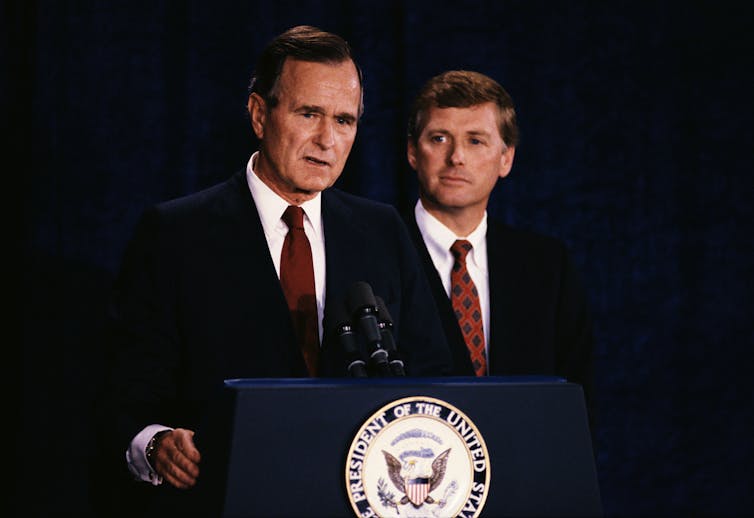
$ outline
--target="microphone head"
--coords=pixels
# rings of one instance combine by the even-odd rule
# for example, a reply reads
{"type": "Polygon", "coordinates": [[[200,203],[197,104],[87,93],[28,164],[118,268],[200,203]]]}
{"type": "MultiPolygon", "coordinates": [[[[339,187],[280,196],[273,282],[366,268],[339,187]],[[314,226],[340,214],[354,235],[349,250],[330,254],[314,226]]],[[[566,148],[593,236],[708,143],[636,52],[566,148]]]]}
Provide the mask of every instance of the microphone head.
{"type": "Polygon", "coordinates": [[[377,303],[371,286],[367,283],[362,281],[359,281],[352,284],[349,288],[346,294],[346,301],[349,311],[353,313],[366,308],[372,310],[376,310],[377,303]]]}
{"type": "Polygon", "coordinates": [[[393,321],[391,316],[382,298],[378,296],[375,296],[379,318],[381,322],[384,322],[392,326],[393,321]]]}
{"type": "Polygon", "coordinates": [[[336,331],[335,332],[340,334],[344,327],[351,327],[351,317],[347,309],[344,301],[341,300],[326,304],[323,322],[324,329],[336,331]]]}

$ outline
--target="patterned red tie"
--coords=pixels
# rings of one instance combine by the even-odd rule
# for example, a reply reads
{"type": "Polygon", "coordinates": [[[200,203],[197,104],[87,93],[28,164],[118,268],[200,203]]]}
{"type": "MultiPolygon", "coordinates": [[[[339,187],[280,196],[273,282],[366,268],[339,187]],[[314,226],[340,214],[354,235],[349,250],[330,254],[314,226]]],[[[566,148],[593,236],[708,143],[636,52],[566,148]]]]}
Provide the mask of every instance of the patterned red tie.
{"type": "Polygon", "coordinates": [[[280,267],[280,281],[291,315],[296,336],[299,341],[310,376],[317,376],[319,349],[319,342],[317,309],[312,254],[309,241],[304,231],[303,220],[304,212],[301,207],[289,206],[281,217],[289,228],[284,241],[282,249],[280,267]]]}
{"type": "Polygon", "coordinates": [[[455,259],[451,275],[451,302],[469,351],[473,367],[477,376],[484,376],[486,372],[485,342],[481,309],[478,292],[467,270],[466,263],[466,256],[473,246],[466,240],[456,240],[450,249],[455,259]]]}

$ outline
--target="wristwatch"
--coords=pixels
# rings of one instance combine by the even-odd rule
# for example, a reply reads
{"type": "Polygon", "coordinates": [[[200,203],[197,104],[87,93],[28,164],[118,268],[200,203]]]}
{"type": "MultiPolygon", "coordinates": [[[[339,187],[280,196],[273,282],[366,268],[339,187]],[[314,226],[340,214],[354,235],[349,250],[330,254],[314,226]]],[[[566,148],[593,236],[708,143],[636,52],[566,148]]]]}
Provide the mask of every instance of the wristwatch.
{"type": "Polygon", "coordinates": [[[159,443],[160,438],[171,430],[163,430],[158,432],[152,436],[147,445],[145,450],[146,458],[150,466],[154,468],[153,456],[156,452],[156,449],[159,443]]]}

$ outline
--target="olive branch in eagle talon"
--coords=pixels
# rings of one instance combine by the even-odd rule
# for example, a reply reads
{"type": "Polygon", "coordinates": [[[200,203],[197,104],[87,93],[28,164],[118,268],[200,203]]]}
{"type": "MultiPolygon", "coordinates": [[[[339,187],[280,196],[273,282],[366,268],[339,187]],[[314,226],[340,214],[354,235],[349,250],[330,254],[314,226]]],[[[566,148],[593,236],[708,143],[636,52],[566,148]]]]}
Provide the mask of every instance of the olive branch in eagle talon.
{"type": "Polygon", "coordinates": [[[398,507],[398,505],[395,501],[393,493],[388,491],[387,484],[383,478],[379,478],[378,483],[378,496],[383,506],[387,507],[391,507],[395,509],[396,514],[400,514],[398,507]]]}
{"type": "MultiPolygon", "coordinates": [[[[429,494],[441,484],[445,475],[449,454],[451,449],[449,448],[436,457],[432,463],[432,474],[429,480],[429,489],[424,501],[418,505],[411,502],[413,506],[417,508],[425,502],[430,504],[435,503],[434,499],[429,494]]],[[[384,456],[387,464],[389,477],[397,489],[404,495],[400,500],[400,504],[404,505],[410,501],[409,497],[406,494],[406,480],[400,476],[402,465],[400,461],[388,452],[381,450],[384,456]]]]}

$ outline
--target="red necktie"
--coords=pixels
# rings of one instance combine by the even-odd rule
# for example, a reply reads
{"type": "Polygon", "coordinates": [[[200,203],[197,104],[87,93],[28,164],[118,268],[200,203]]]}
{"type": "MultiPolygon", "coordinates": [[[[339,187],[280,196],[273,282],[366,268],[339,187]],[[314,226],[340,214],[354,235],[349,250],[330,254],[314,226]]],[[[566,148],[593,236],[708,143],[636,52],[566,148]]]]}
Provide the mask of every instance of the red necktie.
{"type": "Polygon", "coordinates": [[[472,246],[467,240],[456,240],[450,249],[455,259],[451,274],[451,303],[469,351],[473,367],[477,376],[484,376],[486,372],[485,342],[481,309],[478,292],[467,270],[466,263],[466,257],[472,246]]]}
{"type": "Polygon", "coordinates": [[[281,217],[289,228],[284,241],[282,249],[280,267],[280,281],[292,318],[295,334],[299,342],[310,376],[316,376],[319,356],[319,342],[317,309],[312,254],[309,241],[304,231],[303,220],[304,212],[301,207],[289,206],[281,217]]]}

